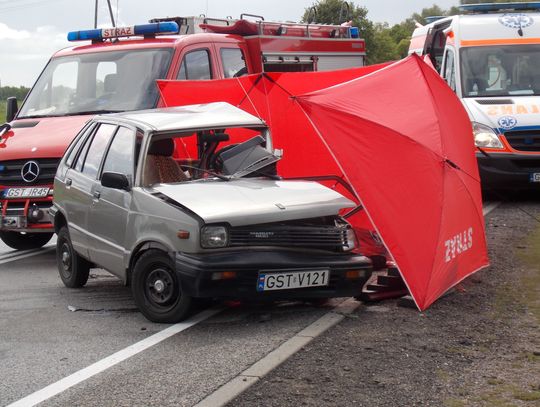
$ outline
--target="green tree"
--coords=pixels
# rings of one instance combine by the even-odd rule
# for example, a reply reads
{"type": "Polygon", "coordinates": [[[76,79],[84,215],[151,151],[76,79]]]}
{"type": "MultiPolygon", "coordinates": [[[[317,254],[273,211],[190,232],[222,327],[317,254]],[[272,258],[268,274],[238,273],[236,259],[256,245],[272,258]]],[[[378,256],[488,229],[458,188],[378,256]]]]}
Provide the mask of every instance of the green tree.
{"type": "Polygon", "coordinates": [[[22,86],[18,87],[8,86],[3,86],[5,87],[0,87],[0,100],[4,101],[9,97],[13,97],[11,96],[17,97],[17,98],[19,102],[23,100],[26,96],[29,90],[30,89],[22,86]]]}
{"type": "Polygon", "coordinates": [[[302,19],[303,22],[314,22],[322,24],[333,24],[338,25],[348,21],[352,21],[352,25],[358,27],[360,32],[360,36],[366,41],[368,63],[378,63],[372,54],[370,44],[374,41],[375,29],[374,24],[367,18],[368,10],[364,7],[357,6],[353,3],[347,3],[342,0],[319,0],[310,7],[305,9],[302,19]]]}

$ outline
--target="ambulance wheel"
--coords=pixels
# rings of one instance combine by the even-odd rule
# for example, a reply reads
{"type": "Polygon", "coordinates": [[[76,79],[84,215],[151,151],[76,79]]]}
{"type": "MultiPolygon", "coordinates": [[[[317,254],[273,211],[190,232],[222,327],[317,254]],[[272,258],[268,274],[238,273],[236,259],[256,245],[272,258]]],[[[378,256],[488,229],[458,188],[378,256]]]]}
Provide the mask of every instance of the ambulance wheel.
{"type": "Polygon", "coordinates": [[[2,231],[0,234],[0,239],[8,246],[14,249],[19,250],[24,250],[40,248],[49,242],[53,235],[53,233],[32,233],[12,232],[2,231]]]}
{"type": "Polygon", "coordinates": [[[91,263],[76,253],[72,245],[67,227],[63,226],[58,233],[56,250],[57,264],[60,277],[65,286],[69,288],[81,288],[86,284],[89,276],[89,271],[91,267],[91,263]]]}
{"type": "Polygon", "coordinates": [[[174,323],[182,321],[189,315],[192,304],[192,297],[183,292],[181,284],[175,269],[174,263],[168,254],[160,250],[151,249],[143,253],[136,262],[134,267],[131,281],[132,293],[136,304],[143,315],[152,322],[165,323],[174,323]]]}

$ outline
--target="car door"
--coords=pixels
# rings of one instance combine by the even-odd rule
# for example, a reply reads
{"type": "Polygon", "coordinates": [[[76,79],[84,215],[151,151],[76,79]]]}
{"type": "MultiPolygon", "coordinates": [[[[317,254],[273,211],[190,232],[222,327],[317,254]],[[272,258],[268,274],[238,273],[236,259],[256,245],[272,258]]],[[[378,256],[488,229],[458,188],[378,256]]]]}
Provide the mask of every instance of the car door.
{"type": "Polygon", "coordinates": [[[125,236],[131,199],[131,191],[102,187],[100,179],[103,172],[114,172],[126,175],[132,186],[135,172],[135,129],[120,126],[116,132],[108,149],[98,178],[94,183],[92,189],[92,203],[89,216],[89,231],[93,241],[89,248],[90,259],[115,274],[122,278],[125,270],[124,259],[126,236],[125,236]]]}
{"type": "Polygon", "coordinates": [[[76,247],[76,250],[90,259],[90,252],[89,248],[93,245],[95,240],[90,232],[91,221],[89,217],[92,204],[94,199],[92,191],[97,177],[104,153],[117,127],[114,125],[104,123],[100,123],[92,136],[88,138],[80,153],[74,168],[67,171],[66,178],[66,182],[71,181],[71,187],[70,191],[71,199],[71,215],[68,211],[68,219],[70,231],[70,236],[73,240],[74,235],[80,234],[80,243],[73,242],[74,246],[80,244],[84,246],[79,251],[76,247]]]}
{"type": "Polygon", "coordinates": [[[78,139],[66,159],[65,166],[61,167],[62,172],[56,175],[60,182],[56,185],[55,194],[55,200],[62,203],[68,223],[68,228],[72,244],[75,250],[84,257],[88,258],[88,241],[86,232],[87,224],[87,210],[91,203],[91,197],[87,189],[87,182],[81,175],[82,168],[91,142],[94,136],[97,125],[93,124],[86,129],[84,134],[78,139]]]}

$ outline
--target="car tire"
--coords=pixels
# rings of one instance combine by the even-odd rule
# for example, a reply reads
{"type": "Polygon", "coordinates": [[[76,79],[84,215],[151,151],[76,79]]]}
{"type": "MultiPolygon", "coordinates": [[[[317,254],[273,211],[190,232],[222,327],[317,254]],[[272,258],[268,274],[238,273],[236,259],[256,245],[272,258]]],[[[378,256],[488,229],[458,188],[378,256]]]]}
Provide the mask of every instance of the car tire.
{"type": "Polygon", "coordinates": [[[71,288],[81,288],[86,284],[89,276],[89,271],[91,267],[91,263],[79,255],[73,248],[70,238],[68,228],[65,226],[60,229],[58,233],[56,251],[57,265],[60,277],[65,286],[71,288]]]}
{"type": "Polygon", "coordinates": [[[2,231],[0,234],[0,239],[8,246],[14,249],[19,250],[24,250],[40,248],[46,244],[52,239],[53,233],[24,233],[12,231],[2,231]]]}
{"type": "Polygon", "coordinates": [[[183,292],[182,287],[175,270],[174,263],[167,253],[160,250],[152,249],[143,253],[137,260],[134,267],[131,280],[132,294],[136,304],[143,315],[152,322],[165,323],[175,323],[184,320],[189,314],[192,303],[192,297],[183,292]]]}

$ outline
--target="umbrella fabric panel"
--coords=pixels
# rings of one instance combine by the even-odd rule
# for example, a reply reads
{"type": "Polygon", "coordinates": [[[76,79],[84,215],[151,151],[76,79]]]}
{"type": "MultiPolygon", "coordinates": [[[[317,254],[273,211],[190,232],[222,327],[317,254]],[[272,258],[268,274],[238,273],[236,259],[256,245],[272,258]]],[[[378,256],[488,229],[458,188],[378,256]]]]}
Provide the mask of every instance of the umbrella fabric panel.
{"type": "Polygon", "coordinates": [[[301,95],[297,99],[328,145],[361,199],[362,203],[394,259],[419,308],[424,309],[447,290],[465,277],[488,264],[480,187],[471,127],[468,117],[459,100],[439,77],[415,55],[403,61],[364,77],[305,95],[301,95]],[[370,95],[365,99],[354,95],[370,95]]]}
{"type": "Polygon", "coordinates": [[[438,234],[443,201],[443,193],[440,182],[444,171],[444,163],[436,158],[434,153],[394,131],[378,124],[322,107],[303,100],[302,104],[339,161],[367,211],[373,223],[402,272],[409,271],[404,277],[412,293],[421,296],[430,277],[438,242],[436,238],[438,234]]]}

